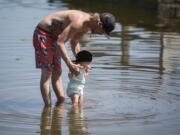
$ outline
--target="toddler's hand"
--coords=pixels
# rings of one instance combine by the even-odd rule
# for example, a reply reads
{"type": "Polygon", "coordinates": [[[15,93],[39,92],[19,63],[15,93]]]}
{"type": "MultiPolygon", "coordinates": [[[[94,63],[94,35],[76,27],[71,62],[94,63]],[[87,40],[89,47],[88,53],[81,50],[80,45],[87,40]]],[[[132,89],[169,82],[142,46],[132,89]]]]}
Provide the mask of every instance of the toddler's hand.
{"type": "Polygon", "coordinates": [[[85,75],[88,75],[90,71],[91,67],[89,65],[85,67],[85,75]]]}

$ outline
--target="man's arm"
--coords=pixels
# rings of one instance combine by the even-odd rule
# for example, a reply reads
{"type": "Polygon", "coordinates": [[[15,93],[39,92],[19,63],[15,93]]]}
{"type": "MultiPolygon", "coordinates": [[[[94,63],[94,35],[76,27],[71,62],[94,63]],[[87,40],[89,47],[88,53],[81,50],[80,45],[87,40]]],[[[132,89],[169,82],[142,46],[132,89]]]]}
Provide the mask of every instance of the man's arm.
{"type": "Polygon", "coordinates": [[[70,30],[70,26],[68,26],[58,37],[57,42],[57,46],[60,52],[60,54],[63,59],[68,67],[69,67],[71,59],[70,61],[70,58],[68,56],[66,49],[64,45],[64,44],[69,38],[70,30]]]}
{"type": "Polygon", "coordinates": [[[64,44],[69,38],[71,33],[71,25],[69,25],[58,37],[57,42],[57,46],[60,52],[61,57],[62,57],[66,64],[69,68],[71,72],[77,74],[79,70],[79,66],[74,64],[73,64],[68,55],[65,47],[64,44]]]}
{"type": "Polygon", "coordinates": [[[76,55],[80,50],[79,38],[80,39],[82,37],[83,33],[76,33],[78,34],[74,35],[70,42],[72,51],[74,55],[75,57],[76,55]]]}
{"type": "Polygon", "coordinates": [[[71,40],[70,44],[71,42],[71,49],[74,55],[75,57],[76,55],[80,50],[80,45],[78,41],[76,40],[77,41],[71,40]]]}

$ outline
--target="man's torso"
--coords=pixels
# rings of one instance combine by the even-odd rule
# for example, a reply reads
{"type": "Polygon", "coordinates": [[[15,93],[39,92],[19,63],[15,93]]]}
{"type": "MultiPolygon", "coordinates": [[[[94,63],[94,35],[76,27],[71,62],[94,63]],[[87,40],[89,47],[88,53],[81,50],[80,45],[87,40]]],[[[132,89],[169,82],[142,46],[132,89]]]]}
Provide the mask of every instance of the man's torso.
{"type": "Polygon", "coordinates": [[[44,18],[38,25],[38,27],[39,27],[50,33],[51,33],[56,36],[60,35],[64,30],[64,29],[70,25],[71,25],[72,29],[70,34],[73,36],[72,32],[73,33],[84,33],[88,31],[88,27],[85,26],[85,22],[89,20],[90,19],[90,15],[87,13],[81,11],[75,10],[67,10],[69,11],[57,12],[53,13],[44,18]]]}

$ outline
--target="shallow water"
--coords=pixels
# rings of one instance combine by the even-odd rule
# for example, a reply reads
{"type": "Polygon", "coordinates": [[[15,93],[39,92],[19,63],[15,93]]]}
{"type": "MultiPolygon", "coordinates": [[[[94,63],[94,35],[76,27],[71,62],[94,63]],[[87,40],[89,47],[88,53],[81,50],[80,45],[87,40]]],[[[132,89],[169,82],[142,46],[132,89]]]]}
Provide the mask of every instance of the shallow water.
{"type": "MultiPolygon", "coordinates": [[[[106,134],[147,135],[157,134],[160,135],[179,135],[180,117],[180,50],[179,41],[180,43],[180,34],[177,29],[179,25],[167,25],[165,28],[161,19],[157,18],[160,11],[153,9],[152,14],[138,15],[144,9],[140,6],[139,10],[126,8],[119,10],[127,12],[116,14],[117,22],[116,28],[112,35],[111,40],[106,39],[104,36],[92,35],[86,34],[81,42],[82,49],[90,50],[94,56],[91,73],[87,79],[87,83],[85,91],[85,103],[83,108],[75,109],[71,108],[70,99],[66,98],[64,106],[54,106],[56,98],[53,94],[53,104],[52,108],[44,108],[39,89],[39,80],[40,74],[39,70],[35,69],[34,52],[32,45],[32,34],[35,26],[42,17],[57,10],[65,10],[71,8],[75,8],[90,11],[88,8],[70,1],[61,1],[47,2],[44,0],[34,1],[36,0],[26,1],[16,0],[12,1],[8,0],[0,0],[0,47],[0,62],[0,134],[4,135],[37,134],[46,135],[50,134],[54,135],[58,134],[83,135],[93,134],[102,135],[106,134]],[[130,14],[134,12],[134,17],[130,14]]],[[[67,85],[67,69],[63,62],[63,75],[64,89],[67,85]]],[[[100,8],[94,7],[94,11],[104,11],[100,8]]],[[[67,44],[68,53],[72,58],[72,54],[67,44]]],[[[118,12],[117,7],[111,11],[118,12]]],[[[106,4],[103,8],[109,9],[106,4]]]]}

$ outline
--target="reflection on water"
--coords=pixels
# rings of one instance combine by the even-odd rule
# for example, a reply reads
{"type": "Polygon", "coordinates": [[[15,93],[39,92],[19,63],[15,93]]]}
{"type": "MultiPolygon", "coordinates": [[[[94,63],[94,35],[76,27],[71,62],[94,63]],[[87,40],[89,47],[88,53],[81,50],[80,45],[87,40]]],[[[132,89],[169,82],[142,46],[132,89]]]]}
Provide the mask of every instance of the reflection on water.
{"type": "MultiPolygon", "coordinates": [[[[105,135],[103,134],[148,135],[156,134],[163,135],[179,135],[180,115],[180,48],[179,44],[180,40],[179,17],[179,3],[165,2],[165,0],[105,0],[100,1],[90,0],[83,2],[80,0],[51,0],[47,1],[43,0],[37,1],[33,0],[29,1],[15,0],[17,1],[4,0],[0,0],[0,26],[1,30],[0,35],[0,70],[0,134],[5,135],[17,135],[21,134],[26,135],[41,134],[43,135],[70,134],[74,135],[85,134],[105,135]],[[85,91],[85,100],[84,108],[71,108],[70,99],[66,97],[66,101],[64,105],[54,106],[51,108],[42,108],[42,102],[39,89],[39,79],[40,75],[39,70],[34,69],[34,54],[32,44],[32,35],[34,28],[40,19],[51,12],[58,10],[73,9],[83,9],[88,12],[101,12],[108,11],[112,13],[116,16],[117,20],[116,28],[112,34],[111,40],[106,39],[104,36],[99,35],[91,36],[87,33],[81,41],[82,49],[86,49],[92,52],[94,57],[91,74],[87,79],[87,83],[85,91]]],[[[66,88],[68,79],[67,74],[68,71],[63,62],[63,77],[64,87],[66,88]]],[[[73,56],[68,45],[67,49],[70,56],[73,56]]],[[[52,95],[53,103],[56,98],[52,95]]]]}
{"type": "Polygon", "coordinates": [[[87,123],[84,117],[83,110],[81,107],[77,107],[77,108],[72,107],[69,111],[68,114],[69,130],[69,135],[88,135],[88,132],[87,123]]]}
{"type": "MultiPolygon", "coordinates": [[[[51,111],[51,107],[44,107],[42,111],[41,117],[40,128],[40,134],[43,135],[62,135],[62,125],[64,110],[64,105],[56,105],[53,109],[52,113],[51,111]]],[[[67,112],[67,116],[69,135],[88,135],[87,121],[85,119],[83,112],[83,108],[81,107],[71,107],[67,112]]]]}
{"type": "Polygon", "coordinates": [[[47,135],[51,133],[51,107],[45,107],[42,112],[41,117],[41,122],[40,127],[41,131],[41,135],[47,135]]]}
{"type": "Polygon", "coordinates": [[[128,27],[126,26],[122,26],[122,33],[121,31],[122,35],[121,48],[122,46],[121,50],[122,48],[122,54],[121,61],[123,65],[129,65],[128,58],[129,60],[129,51],[128,38],[127,39],[128,35],[127,37],[128,31],[128,27]]]}
{"type": "Polygon", "coordinates": [[[171,30],[172,28],[175,29],[179,29],[180,27],[180,7],[178,1],[174,1],[170,0],[171,1],[167,2],[164,0],[159,0],[159,14],[158,16],[160,20],[161,24],[167,27],[170,26],[171,30]]]}
{"type": "Polygon", "coordinates": [[[59,135],[63,134],[61,132],[62,124],[63,114],[64,106],[62,105],[58,105],[54,107],[52,114],[52,117],[51,114],[51,107],[44,107],[41,115],[41,123],[40,127],[41,131],[41,135],[59,135]]]}

